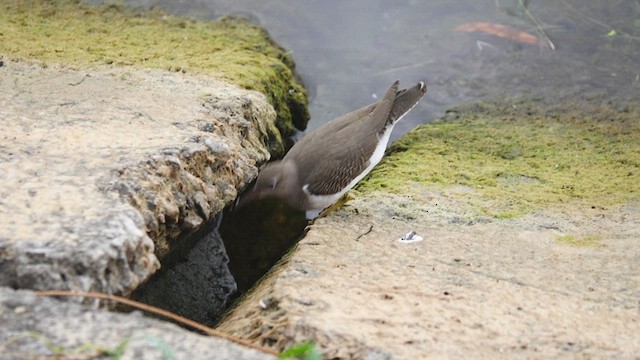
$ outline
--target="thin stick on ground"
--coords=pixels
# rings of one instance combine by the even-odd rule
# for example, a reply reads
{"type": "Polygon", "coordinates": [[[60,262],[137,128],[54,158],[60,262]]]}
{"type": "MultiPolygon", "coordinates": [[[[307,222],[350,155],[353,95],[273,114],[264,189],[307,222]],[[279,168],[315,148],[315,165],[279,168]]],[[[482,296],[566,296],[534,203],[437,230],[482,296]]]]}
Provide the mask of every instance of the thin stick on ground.
{"type": "Polygon", "coordinates": [[[520,6],[529,19],[536,25],[538,31],[543,38],[544,40],[552,50],[555,50],[555,46],[554,44],[544,30],[544,25],[535,17],[531,14],[527,7],[524,3],[523,0],[518,0],[518,2],[520,6]]]}
{"type": "Polygon", "coordinates": [[[256,345],[250,342],[224,333],[207,326],[181,316],[159,308],[119,296],[109,294],[93,292],[75,292],[60,290],[48,290],[46,291],[34,291],[39,296],[52,296],[79,297],[94,298],[114,301],[123,304],[127,305],[140,310],[152,313],[168,318],[180,323],[201,331],[209,335],[214,336],[228,340],[240,345],[254,349],[268,354],[278,356],[277,352],[271,349],[262,346],[256,345]]]}
{"type": "Polygon", "coordinates": [[[377,76],[396,72],[405,70],[412,69],[430,64],[434,62],[433,60],[429,60],[423,62],[397,67],[374,73],[371,75],[377,76]]]}

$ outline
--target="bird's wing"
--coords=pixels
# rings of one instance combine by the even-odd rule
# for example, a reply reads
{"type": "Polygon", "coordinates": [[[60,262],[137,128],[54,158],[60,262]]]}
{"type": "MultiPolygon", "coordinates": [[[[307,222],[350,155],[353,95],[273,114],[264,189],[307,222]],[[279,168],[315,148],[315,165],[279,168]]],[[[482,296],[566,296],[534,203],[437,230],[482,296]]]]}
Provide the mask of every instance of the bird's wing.
{"type": "Polygon", "coordinates": [[[312,167],[310,166],[304,168],[309,172],[306,178],[309,192],[315,195],[328,195],[337,193],[345,187],[356,177],[365,170],[368,165],[373,150],[358,146],[350,146],[347,144],[341,144],[342,149],[324,149],[328,152],[312,167]]]}
{"type": "Polygon", "coordinates": [[[375,150],[382,133],[415,105],[427,89],[422,82],[409,89],[398,91],[398,84],[397,80],[386,92],[380,101],[340,117],[314,131],[312,136],[305,137],[289,151],[284,160],[295,158],[298,165],[299,174],[307,188],[313,195],[325,195],[334,194],[340,191],[369,166],[369,161],[375,150]]]}
{"type": "Polygon", "coordinates": [[[315,195],[325,195],[334,194],[340,191],[367,168],[370,159],[378,143],[380,131],[384,128],[395,99],[398,85],[397,80],[387,91],[380,101],[367,107],[356,110],[348,121],[342,117],[333,121],[332,124],[318,131],[304,143],[300,144],[299,150],[290,156],[296,156],[300,174],[305,180],[304,182],[310,192],[315,195]],[[322,156],[308,151],[309,149],[322,152],[322,156]]]}

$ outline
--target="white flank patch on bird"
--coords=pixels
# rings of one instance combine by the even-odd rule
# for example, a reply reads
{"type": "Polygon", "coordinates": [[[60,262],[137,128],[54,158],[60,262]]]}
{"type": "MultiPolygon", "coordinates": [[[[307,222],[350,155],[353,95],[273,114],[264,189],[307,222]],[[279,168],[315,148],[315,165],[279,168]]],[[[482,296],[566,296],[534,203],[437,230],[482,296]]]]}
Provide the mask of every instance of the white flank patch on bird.
{"type": "Polygon", "coordinates": [[[337,201],[361,180],[380,162],[384,155],[391,133],[393,129],[393,125],[390,125],[383,134],[374,152],[369,160],[369,164],[363,172],[355,178],[341,191],[335,194],[329,195],[314,195],[309,192],[307,183],[303,186],[303,190],[307,196],[308,195],[311,206],[316,209],[323,209],[331,205],[337,201]]]}

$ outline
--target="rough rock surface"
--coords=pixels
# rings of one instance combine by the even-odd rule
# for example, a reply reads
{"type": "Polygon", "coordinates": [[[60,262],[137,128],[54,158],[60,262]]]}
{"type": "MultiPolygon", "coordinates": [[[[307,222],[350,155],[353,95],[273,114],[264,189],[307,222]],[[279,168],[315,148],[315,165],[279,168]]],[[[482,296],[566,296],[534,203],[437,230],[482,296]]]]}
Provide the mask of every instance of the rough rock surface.
{"type": "Polygon", "coordinates": [[[149,70],[107,68],[88,71],[5,60],[0,70],[0,116],[3,120],[0,146],[0,285],[36,289],[66,289],[128,294],[160,267],[158,259],[233,200],[237,194],[257,173],[257,165],[269,159],[269,145],[280,138],[274,124],[276,114],[263,95],[204,77],[149,70]]]}
{"type": "Polygon", "coordinates": [[[468,204],[450,195],[463,189],[452,188],[442,191],[425,191],[421,202],[399,196],[378,194],[374,197],[357,199],[328,217],[316,220],[303,240],[256,289],[223,320],[218,329],[256,342],[281,348],[300,341],[314,341],[327,358],[408,359],[435,357],[451,358],[472,357],[476,358],[517,357],[551,358],[583,356],[589,358],[634,358],[640,351],[640,317],[638,298],[640,291],[640,208],[636,206],[602,209],[579,204],[569,204],[515,219],[470,218],[468,204]],[[596,232],[604,235],[599,246],[576,247],[555,240],[561,233],[588,234],[596,232]],[[403,244],[397,240],[413,230],[425,240],[403,244]]]}
{"type": "Polygon", "coordinates": [[[269,359],[273,357],[256,350],[245,348],[225,340],[200,335],[186,331],[173,324],[143,317],[140,313],[123,314],[109,312],[69,302],[63,302],[51,298],[39,297],[29,291],[16,291],[0,287],[0,359],[100,359],[104,358],[135,359],[269,359]]]}
{"type": "Polygon", "coordinates": [[[229,268],[229,257],[221,237],[217,229],[208,229],[218,224],[213,224],[204,228],[194,235],[194,239],[188,240],[189,246],[174,251],[163,260],[163,268],[132,294],[131,298],[143,303],[156,306],[208,326],[212,326],[219,318],[228,305],[230,297],[237,291],[237,283],[229,268]]]}

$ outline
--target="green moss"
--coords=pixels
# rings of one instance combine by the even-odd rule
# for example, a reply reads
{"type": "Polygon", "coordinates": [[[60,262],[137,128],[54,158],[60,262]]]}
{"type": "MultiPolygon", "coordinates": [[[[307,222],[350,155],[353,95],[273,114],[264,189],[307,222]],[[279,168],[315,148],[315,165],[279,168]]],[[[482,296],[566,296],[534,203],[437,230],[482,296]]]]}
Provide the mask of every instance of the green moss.
{"type": "Polygon", "coordinates": [[[308,117],[306,90],[294,80],[294,65],[288,54],[270,38],[266,31],[245,21],[226,17],[218,21],[198,21],[172,16],[159,11],[138,12],[123,6],[111,5],[97,7],[83,4],[76,0],[28,1],[0,0],[0,53],[16,58],[34,59],[47,63],[60,63],[75,66],[88,66],[102,64],[111,64],[163,69],[171,71],[213,75],[237,84],[248,89],[254,89],[266,94],[278,115],[278,128],[285,137],[294,132],[292,122],[300,128],[305,128],[308,117]]]}
{"type": "Polygon", "coordinates": [[[590,236],[579,238],[573,235],[563,235],[559,236],[554,239],[558,242],[569,245],[579,247],[596,247],[600,245],[602,240],[601,236],[590,236]]]}
{"type": "Polygon", "coordinates": [[[496,213],[494,216],[499,219],[511,219],[519,217],[520,214],[519,213],[509,212],[503,212],[501,213],[496,213]]]}
{"type": "Polygon", "coordinates": [[[540,108],[535,105],[520,105],[517,110],[510,107],[481,104],[471,109],[463,109],[455,121],[440,120],[418,127],[391,147],[389,154],[361,186],[360,190],[381,190],[412,195],[418,199],[425,188],[441,189],[455,185],[470,187],[475,190],[451,196],[462,197],[481,214],[502,218],[511,218],[555,204],[582,201],[592,206],[605,206],[640,200],[640,112],[636,108],[617,112],[608,107],[567,106],[563,108],[540,108]]]}

